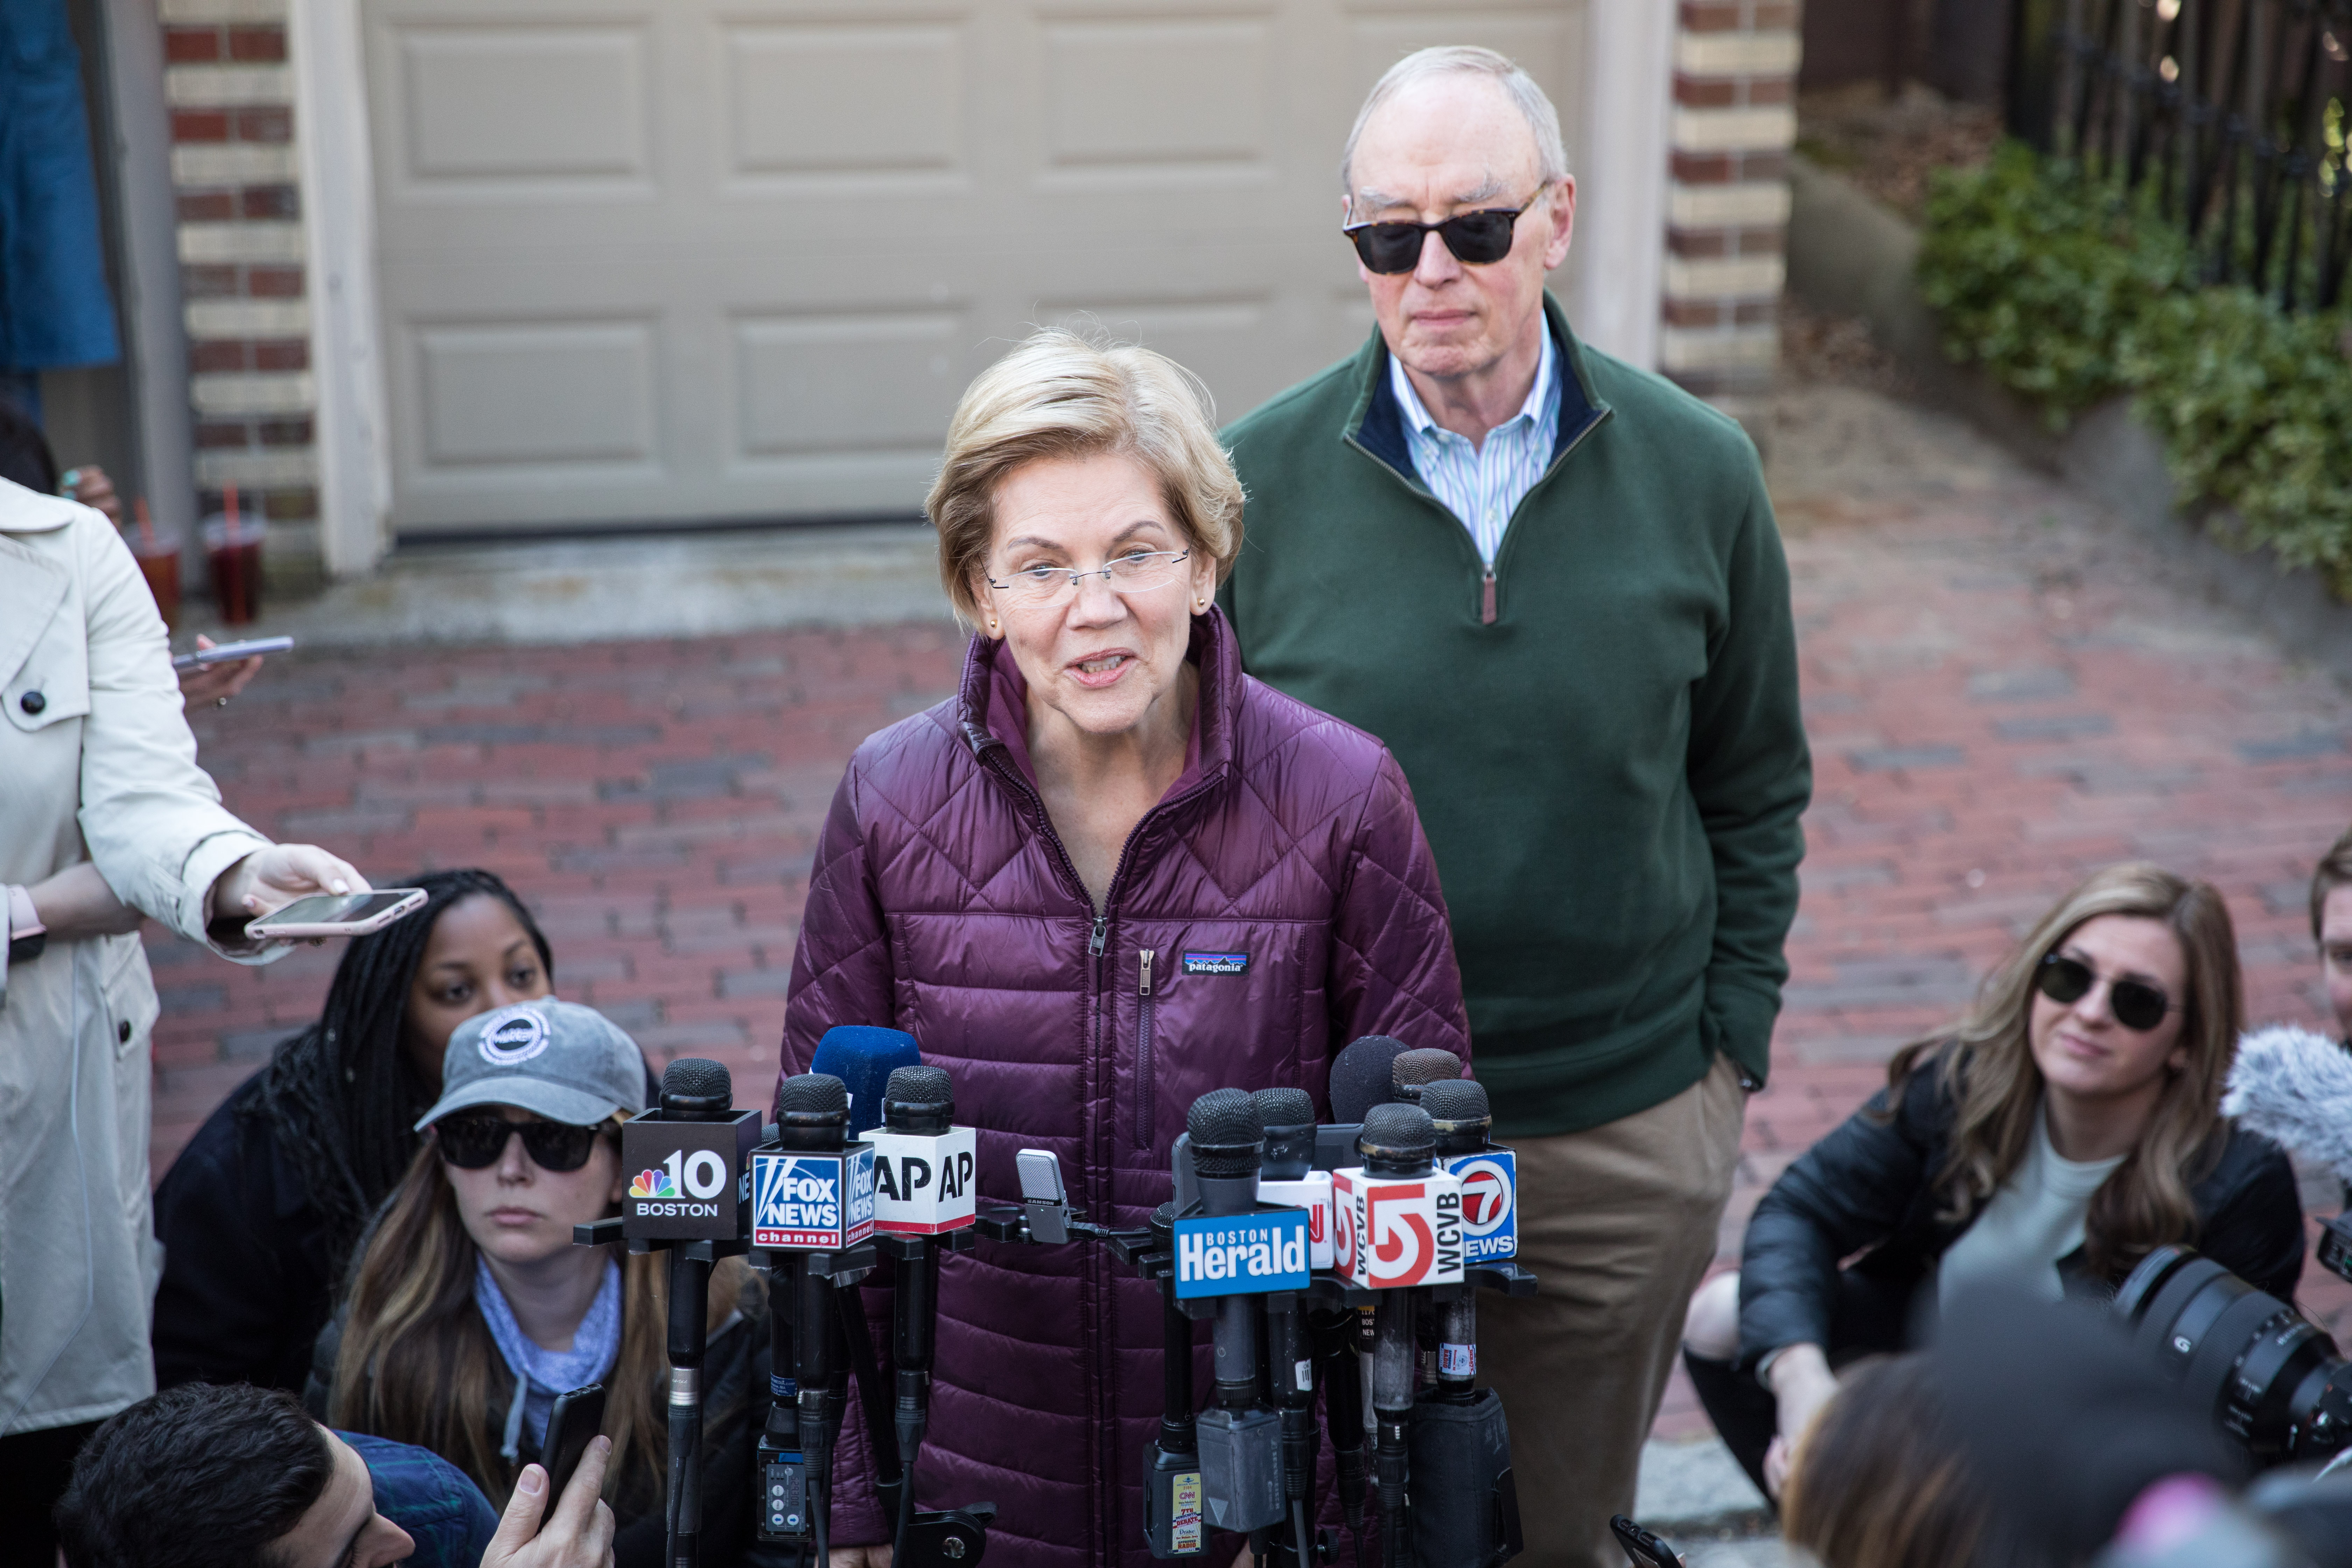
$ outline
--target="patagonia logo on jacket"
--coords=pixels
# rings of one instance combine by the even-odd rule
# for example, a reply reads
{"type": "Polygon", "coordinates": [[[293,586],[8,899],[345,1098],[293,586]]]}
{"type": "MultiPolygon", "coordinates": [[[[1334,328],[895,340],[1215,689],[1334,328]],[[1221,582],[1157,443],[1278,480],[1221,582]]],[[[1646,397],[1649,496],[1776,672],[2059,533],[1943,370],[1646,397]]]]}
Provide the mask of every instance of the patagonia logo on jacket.
{"type": "Polygon", "coordinates": [[[1239,952],[1188,952],[1182,954],[1182,973],[1188,975],[1237,975],[1245,973],[1250,962],[1250,954],[1239,952]]]}

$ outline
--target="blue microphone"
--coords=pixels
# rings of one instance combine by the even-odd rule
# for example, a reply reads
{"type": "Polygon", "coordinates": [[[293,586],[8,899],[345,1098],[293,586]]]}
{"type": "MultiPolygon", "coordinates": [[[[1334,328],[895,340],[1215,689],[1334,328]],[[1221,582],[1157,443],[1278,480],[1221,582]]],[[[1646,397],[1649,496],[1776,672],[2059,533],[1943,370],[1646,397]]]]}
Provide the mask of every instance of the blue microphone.
{"type": "Polygon", "coordinates": [[[885,1092],[891,1073],[898,1068],[922,1065],[916,1037],[902,1030],[871,1026],[836,1026],[825,1031],[808,1070],[841,1079],[850,1094],[847,1137],[854,1142],[882,1123],[885,1092]]]}

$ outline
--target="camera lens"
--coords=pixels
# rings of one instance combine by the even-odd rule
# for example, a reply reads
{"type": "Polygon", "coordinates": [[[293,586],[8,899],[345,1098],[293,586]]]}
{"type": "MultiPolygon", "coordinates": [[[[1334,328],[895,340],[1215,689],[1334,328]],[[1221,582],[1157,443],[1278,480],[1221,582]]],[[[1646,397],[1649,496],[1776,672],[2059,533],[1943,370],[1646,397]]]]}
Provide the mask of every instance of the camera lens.
{"type": "Polygon", "coordinates": [[[2287,1304],[2257,1289],[2189,1248],[2168,1246],[2147,1255],[2117,1291],[2114,1309],[2132,1326],[2137,1345],[2204,1407],[2261,1464],[2326,1458],[2352,1440],[2352,1365],[2338,1357],[2334,1341],[2287,1304]]]}

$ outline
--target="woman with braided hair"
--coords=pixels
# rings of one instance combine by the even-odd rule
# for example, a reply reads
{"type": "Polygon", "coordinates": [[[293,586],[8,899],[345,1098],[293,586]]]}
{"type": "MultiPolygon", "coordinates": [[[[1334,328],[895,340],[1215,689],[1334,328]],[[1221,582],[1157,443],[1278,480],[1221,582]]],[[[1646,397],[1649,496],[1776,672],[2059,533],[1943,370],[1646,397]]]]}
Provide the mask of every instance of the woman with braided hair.
{"type": "Polygon", "coordinates": [[[465,869],[425,873],[401,884],[426,889],[429,900],[418,913],[350,943],[317,1022],[279,1045],[268,1063],[214,1112],[167,1173],[155,1196],[155,1233],[166,1254],[154,1312],[153,1346],[159,1387],[192,1381],[247,1382],[300,1393],[338,1285],[374,1211],[401,1182],[423,1141],[412,1127],[439,1096],[446,1044],[460,1022],[493,1008],[552,994],[551,955],[546,940],[518,897],[493,872],[465,869]]]}

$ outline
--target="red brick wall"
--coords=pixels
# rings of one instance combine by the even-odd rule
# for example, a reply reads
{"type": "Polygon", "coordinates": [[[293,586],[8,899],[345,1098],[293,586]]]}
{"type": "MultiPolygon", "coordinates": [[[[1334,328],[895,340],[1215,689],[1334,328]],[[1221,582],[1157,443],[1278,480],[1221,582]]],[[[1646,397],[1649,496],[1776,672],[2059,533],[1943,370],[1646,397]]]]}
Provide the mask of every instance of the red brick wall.
{"type": "Polygon", "coordinates": [[[1784,274],[1788,153],[1795,137],[1794,87],[1800,51],[1796,0],[1682,0],[1676,45],[1660,368],[1679,383],[1736,413],[1748,413],[1769,387],[1777,350],[1776,310],[1784,274]]]}
{"type": "Polygon", "coordinates": [[[281,561],[315,552],[316,468],[312,444],[310,325],[301,201],[284,0],[163,0],[172,134],[195,428],[197,482],[205,511],[218,510],[226,488],[236,486],[243,509],[265,512],[280,530],[271,553],[281,561]]]}

